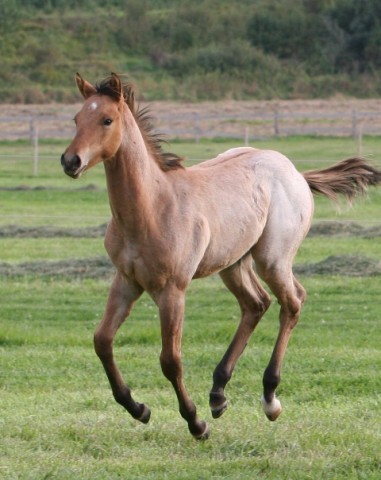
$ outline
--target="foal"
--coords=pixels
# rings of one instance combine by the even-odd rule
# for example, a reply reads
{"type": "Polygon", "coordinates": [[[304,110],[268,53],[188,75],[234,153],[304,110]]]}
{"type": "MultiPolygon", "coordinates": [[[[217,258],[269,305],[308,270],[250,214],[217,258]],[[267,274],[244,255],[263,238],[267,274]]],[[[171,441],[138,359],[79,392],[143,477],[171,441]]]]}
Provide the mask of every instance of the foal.
{"type": "Polygon", "coordinates": [[[193,436],[199,440],[209,436],[208,424],[200,419],[183,383],[181,356],[181,342],[186,290],[191,280],[218,272],[227,287],[237,299],[241,310],[241,319],[236,332],[224,356],[214,371],[210,402],[212,416],[218,418],[228,408],[224,390],[232,374],[235,365],[257,324],[270,305],[270,298],[258,279],[258,275],[266,282],[280,304],[280,329],[270,361],[264,373],[262,402],[265,413],[270,420],[274,420],[281,414],[281,404],[274,394],[280,380],[281,366],[291,332],[297,322],[307,293],[293,275],[292,266],[295,255],[310,226],[314,207],[311,191],[336,199],[337,193],[352,197],[381,182],[381,173],[360,158],[348,159],[329,168],[300,174],[286,157],[277,152],[246,148],[234,148],[212,159],[190,168],[184,168],[179,157],[162,151],[160,138],[155,135],[146,112],[137,110],[132,86],[123,84],[115,73],[94,88],[77,73],[76,83],[85,101],[76,118],[76,136],[60,159],[65,173],[76,179],[98,162],[104,162],[112,217],[107,229],[105,247],[116,269],[105,312],[94,337],[95,350],[103,364],[115,398],[135,419],[147,424],[150,418],[149,408],[133,399],[114,360],[112,344],[115,334],[130,312],[134,303],[146,290],[159,308],[162,340],[160,360],[163,373],[172,384],[178,398],[180,412],[193,436]]]}

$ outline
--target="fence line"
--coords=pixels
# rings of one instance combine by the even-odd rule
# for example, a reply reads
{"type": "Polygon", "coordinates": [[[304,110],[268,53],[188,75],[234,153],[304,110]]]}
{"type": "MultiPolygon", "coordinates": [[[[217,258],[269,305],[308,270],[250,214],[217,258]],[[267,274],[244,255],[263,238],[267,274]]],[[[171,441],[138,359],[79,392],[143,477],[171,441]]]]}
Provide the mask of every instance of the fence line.
{"type": "MultiPolygon", "coordinates": [[[[34,153],[28,153],[20,155],[8,154],[0,154],[0,162],[6,161],[7,159],[12,160],[18,160],[23,161],[28,160],[32,166],[33,165],[34,159],[34,153]]],[[[293,164],[299,163],[316,165],[314,164],[327,164],[327,159],[323,158],[317,159],[312,159],[298,160],[292,159],[293,164]]],[[[40,153],[38,156],[38,160],[49,161],[53,161],[58,162],[58,155],[53,155],[40,153]]],[[[202,162],[210,158],[202,158],[186,157],[186,162],[188,166],[202,162]]],[[[359,154],[362,152],[358,152],[359,154]]],[[[1,191],[1,185],[0,188],[1,191]]]]}
{"type": "MultiPolygon", "coordinates": [[[[247,112],[215,114],[185,112],[181,114],[161,114],[155,111],[157,130],[165,133],[168,138],[177,138],[192,139],[197,142],[202,138],[214,138],[219,137],[243,139],[245,141],[274,137],[294,135],[333,135],[357,137],[360,131],[363,135],[381,133],[381,112],[355,110],[343,112],[320,112],[308,111],[292,112],[288,111],[284,112],[277,108],[267,112],[253,113],[247,112]]],[[[24,115],[11,117],[0,116],[0,140],[13,139],[29,139],[32,143],[35,138],[53,139],[72,138],[74,131],[74,126],[69,115],[24,115]]]]}
{"type": "MultiPolygon", "coordinates": [[[[279,105],[273,105],[265,110],[259,111],[225,111],[218,113],[212,107],[210,113],[206,111],[163,112],[158,107],[154,113],[156,119],[157,131],[164,132],[169,140],[178,138],[198,142],[202,139],[222,138],[239,139],[246,145],[254,140],[295,135],[302,136],[311,135],[340,136],[351,137],[357,140],[357,153],[361,155],[363,135],[372,134],[381,134],[381,111],[376,109],[372,111],[353,108],[347,111],[317,111],[307,110],[301,111],[283,110],[279,105]]],[[[70,139],[74,134],[74,127],[71,115],[55,114],[0,116],[0,140],[12,140],[25,139],[31,142],[33,153],[33,175],[38,176],[38,162],[42,156],[39,152],[39,139],[70,139]]]]}

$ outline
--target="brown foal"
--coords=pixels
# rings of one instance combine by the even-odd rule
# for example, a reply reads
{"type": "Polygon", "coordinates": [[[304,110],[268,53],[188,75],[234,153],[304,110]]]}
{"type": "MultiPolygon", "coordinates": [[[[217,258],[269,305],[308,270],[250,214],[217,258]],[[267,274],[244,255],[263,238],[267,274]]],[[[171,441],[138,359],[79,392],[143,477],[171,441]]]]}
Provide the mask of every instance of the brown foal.
{"type": "Polygon", "coordinates": [[[184,168],[179,157],[163,152],[160,138],[154,134],[146,111],[139,111],[136,106],[133,87],[123,84],[115,73],[97,86],[93,86],[77,74],[76,81],[85,102],[76,117],[76,135],[60,159],[65,173],[76,179],[98,162],[104,162],[112,217],[107,229],[105,247],[116,269],[105,312],[94,337],[95,350],[103,364],[115,398],[135,419],[147,424],[150,418],[150,408],[135,401],[114,360],[112,344],[115,334],[130,312],[134,303],[146,290],[159,308],[162,342],[160,360],[163,373],[173,385],[179,402],[179,409],[193,436],[198,439],[208,438],[209,430],[207,423],[198,418],[195,407],[184,385],[181,358],[181,342],[186,290],[191,280],[218,272],[224,283],[236,298],[241,310],[241,319],[236,332],[224,356],[214,371],[210,402],[213,417],[218,418],[227,408],[224,389],[253,331],[270,304],[270,297],[259,281],[259,276],[266,282],[280,304],[280,329],[271,358],[263,377],[263,408],[269,420],[274,420],[281,414],[281,405],[274,393],[280,381],[281,367],[291,332],[298,320],[306,295],[305,290],[293,275],[292,266],[295,255],[310,226],[314,207],[311,191],[333,198],[340,194],[350,198],[381,182],[381,172],[359,158],[351,158],[326,169],[299,173],[288,159],[278,152],[247,148],[234,148],[196,166],[184,168]]]}

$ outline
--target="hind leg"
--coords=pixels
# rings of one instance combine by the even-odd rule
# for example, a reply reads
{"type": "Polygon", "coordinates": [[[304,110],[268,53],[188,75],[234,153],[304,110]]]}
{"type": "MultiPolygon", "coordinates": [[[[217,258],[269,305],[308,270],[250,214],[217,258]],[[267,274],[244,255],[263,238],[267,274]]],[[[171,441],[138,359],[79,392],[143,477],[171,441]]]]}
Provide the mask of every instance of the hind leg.
{"type": "Polygon", "coordinates": [[[210,394],[210,405],[212,414],[214,418],[221,416],[227,408],[227,401],[224,395],[224,390],[226,385],[230,379],[235,365],[243,351],[254,329],[261,318],[270,305],[270,297],[260,284],[253,270],[253,262],[251,254],[240,259],[237,263],[220,273],[222,279],[227,287],[236,297],[241,309],[241,319],[239,325],[232,341],[222,359],[215,369],[213,376],[213,385],[210,394]]]}
{"type": "MultiPolygon", "coordinates": [[[[268,419],[275,420],[280,414],[282,409],[280,403],[275,396],[275,391],[280,382],[282,364],[291,334],[298,321],[302,306],[307,296],[302,286],[295,278],[292,271],[293,262],[298,249],[309,229],[313,212],[313,199],[307,184],[302,177],[295,172],[287,171],[290,175],[280,178],[280,182],[272,192],[272,202],[269,209],[266,226],[257,244],[253,247],[252,252],[258,273],[271,289],[280,304],[279,325],[279,333],[268,365],[263,375],[263,406],[268,419]]],[[[287,174],[285,169],[282,173],[287,174]]]]}
{"type": "Polygon", "coordinates": [[[267,268],[260,264],[258,267],[262,277],[269,286],[277,298],[280,305],[280,313],[279,317],[280,323],[279,331],[269,364],[265,370],[263,378],[263,390],[262,404],[266,415],[270,421],[275,421],[282,411],[281,404],[275,395],[275,391],[280,382],[281,368],[291,333],[298,321],[302,306],[306,298],[305,290],[292,274],[291,268],[284,270],[277,268],[267,268]]]}

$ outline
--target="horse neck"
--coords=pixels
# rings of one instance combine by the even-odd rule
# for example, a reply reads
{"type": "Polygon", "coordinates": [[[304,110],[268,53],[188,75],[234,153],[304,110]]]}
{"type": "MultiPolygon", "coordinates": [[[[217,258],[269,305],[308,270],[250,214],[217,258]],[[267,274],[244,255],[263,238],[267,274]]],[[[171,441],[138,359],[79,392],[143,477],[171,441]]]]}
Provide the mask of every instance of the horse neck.
{"type": "Polygon", "coordinates": [[[159,186],[164,182],[164,174],[147,148],[138,126],[130,113],[126,123],[125,134],[120,147],[115,157],[104,163],[107,181],[109,200],[113,219],[124,231],[128,230],[130,234],[141,231],[146,231],[148,226],[154,222],[154,212],[159,186]]]}

